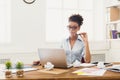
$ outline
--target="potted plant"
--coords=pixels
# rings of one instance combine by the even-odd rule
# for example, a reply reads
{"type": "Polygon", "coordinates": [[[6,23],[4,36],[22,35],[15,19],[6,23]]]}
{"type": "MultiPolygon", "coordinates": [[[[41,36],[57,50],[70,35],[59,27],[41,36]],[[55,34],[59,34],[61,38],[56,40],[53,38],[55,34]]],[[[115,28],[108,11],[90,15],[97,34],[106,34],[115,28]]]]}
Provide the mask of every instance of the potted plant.
{"type": "Polygon", "coordinates": [[[9,61],[8,60],[5,64],[7,70],[5,72],[5,76],[8,78],[12,77],[12,73],[9,69],[12,67],[12,63],[9,61]]]}
{"type": "Polygon", "coordinates": [[[19,77],[23,77],[24,72],[23,69],[23,63],[21,62],[17,62],[16,65],[16,69],[19,69],[16,71],[16,75],[19,77]]]}

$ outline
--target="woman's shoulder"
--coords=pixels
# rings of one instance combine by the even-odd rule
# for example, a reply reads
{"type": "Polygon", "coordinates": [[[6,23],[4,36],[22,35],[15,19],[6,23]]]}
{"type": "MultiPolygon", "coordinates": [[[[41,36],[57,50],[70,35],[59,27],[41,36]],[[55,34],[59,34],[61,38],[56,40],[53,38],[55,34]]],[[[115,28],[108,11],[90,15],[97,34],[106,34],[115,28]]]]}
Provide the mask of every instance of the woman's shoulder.
{"type": "Polygon", "coordinates": [[[67,44],[68,40],[68,38],[63,38],[65,39],[62,39],[61,43],[61,47],[65,46],[67,44]]]}
{"type": "Polygon", "coordinates": [[[62,39],[62,43],[67,42],[69,39],[69,37],[65,37],[67,38],[62,39]]]}

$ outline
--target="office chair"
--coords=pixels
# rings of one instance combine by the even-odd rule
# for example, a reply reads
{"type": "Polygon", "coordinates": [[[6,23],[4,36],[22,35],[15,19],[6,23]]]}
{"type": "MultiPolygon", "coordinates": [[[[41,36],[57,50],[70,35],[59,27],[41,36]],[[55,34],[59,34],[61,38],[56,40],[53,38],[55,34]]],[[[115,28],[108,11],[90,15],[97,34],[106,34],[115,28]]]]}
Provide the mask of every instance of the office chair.
{"type": "Polygon", "coordinates": [[[81,63],[85,63],[84,57],[82,57],[81,62],[81,63]]]}

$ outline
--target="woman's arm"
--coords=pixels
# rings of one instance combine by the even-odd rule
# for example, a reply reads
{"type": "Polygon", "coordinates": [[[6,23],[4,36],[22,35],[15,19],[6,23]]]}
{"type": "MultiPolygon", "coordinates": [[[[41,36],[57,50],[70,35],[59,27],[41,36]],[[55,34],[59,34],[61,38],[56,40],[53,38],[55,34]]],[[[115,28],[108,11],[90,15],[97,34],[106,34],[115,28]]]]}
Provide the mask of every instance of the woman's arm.
{"type": "Polygon", "coordinates": [[[84,42],[85,46],[85,55],[84,59],[86,63],[90,63],[91,61],[91,56],[89,48],[88,38],[87,33],[83,32],[84,33],[80,33],[80,35],[82,38],[84,42]]]}
{"type": "Polygon", "coordinates": [[[91,56],[89,48],[89,46],[88,42],[85,42],[85,61],[86,63],[90,63],[91,61],[91,56]]]}

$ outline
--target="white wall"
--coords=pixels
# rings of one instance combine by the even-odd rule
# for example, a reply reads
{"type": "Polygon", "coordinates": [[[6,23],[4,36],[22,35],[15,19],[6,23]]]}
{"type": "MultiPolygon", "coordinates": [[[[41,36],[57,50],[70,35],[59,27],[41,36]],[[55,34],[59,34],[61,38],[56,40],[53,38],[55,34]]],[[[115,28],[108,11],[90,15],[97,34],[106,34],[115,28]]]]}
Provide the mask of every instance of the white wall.
{"type": "MultiPolygon", "coordinates": [[[[36,52],[37,50],[37,48],[44,47],[58,47],[61,45],[58,43],[46,43],[45,40],[45,16],[46,10],[45,12],[46,7],[44,6],[46,6],[45,1],[47,0],[36,0],[35,3],[31,4],[27,4],[22,1],[24,0],[11,0],[11,6],[12,4],[11,9],[12,15],[11,20],[12,24],[11,22],[11,29],[12,35],[11,33],[12,42],[10,44],[6,44],[0,45],[0,53],[9,53],[26,52],[36,52]]],[[[98,49],[96,50],[102,49],[102,50],[107,48],[109,46],[106,46],[108,44],[103,44],[101,45],[101,43],[107,43],[105,42],[98,42],[100,43],[95,42],[91,42],[90,45],[91,50],[94,50],[98,49]],[[106,47],[103,47],[101,46],[105,46],[106,47]]]]}
{"type": "Polygon", "coordinates": [[[33,4],[27,4],[22,1],[24,0],[11,0],[11,5],[12,3],[11,10],[12,14],[11,21],[12,21],[11,25],[11,29],[12,35],[11,33],[12,37],[11,35],[12,39],[12,42],[9,44],[4,44],[0,45],[0,53],[7,53],[24,52],[34,52],[36,51],[38,47],[42,46],[43,36],[42,32],[44,27],[45,27],[45,0],[35,0],[37,1],[33,4]]]}
{"type": "Polygon", "coordinates": [[[43,32],[45,25],[45,0],[36,0],[35,3],[31,4],[27,4],[22,1],[24,0],[11,0],[11,30],[12,34],[11,32],[12,37],[11,35],[12,40],[10,41],[13,41],[9,44],[0,44],[0,57],[1,61],[3,59],[11,59],[13,61],[17,60],[21,60],[25,62],[26,63],[32,63],[33,60],[38,60],[39,58],[38,59],[37,48],[38,48],[42,46],[43,46],[43,43],[44,39],[43,41],[44,34],[43,36],[44,30],[43,32]]]}
{"type": "Polygon", "coordinates": [[[118,39],[114,40],[110,40],[110,48],[108,52],[107,54],[106,52],[106,61],[109,62],[120,62],[120,39],[116,40],[118,39]]]}
{"type": "MultiPolygon", "coordinates": [[[[11,34],[12,42],[9,44],[0,44],[0,59],[5,58],[11,58],[13,60],[21,59],[22,60],[26,63],[30,63],[34,60],[35,60],[39,59],[37,53],[37,48],[44,47],[59,47],[59,44],[57,43],[46,43],[45,40],[45,14],[45,1],[47,0],[36,0],[35,3],[31,4],[27,4],[22,1],[24,0],[11,0],[11,13],[12,11],[11,20],[11,34]]],[[[102,54],[106,53],[108,46],[105,46],[108,44],[101,45],[103,44],[100,44],[105,42],[101,42],[99,43],[90,43],[90,47],[92,54],[102,54]]]]}

